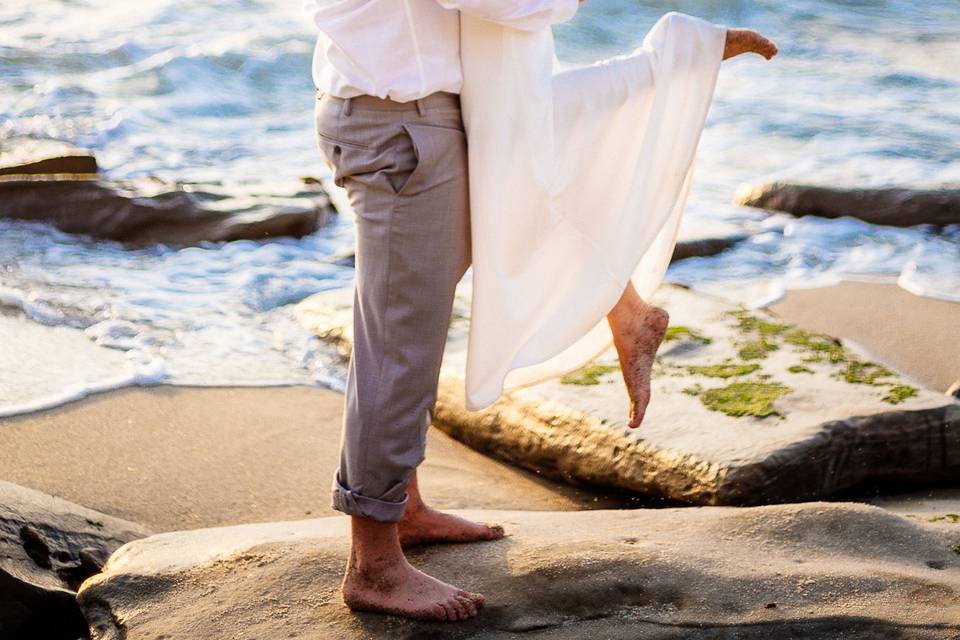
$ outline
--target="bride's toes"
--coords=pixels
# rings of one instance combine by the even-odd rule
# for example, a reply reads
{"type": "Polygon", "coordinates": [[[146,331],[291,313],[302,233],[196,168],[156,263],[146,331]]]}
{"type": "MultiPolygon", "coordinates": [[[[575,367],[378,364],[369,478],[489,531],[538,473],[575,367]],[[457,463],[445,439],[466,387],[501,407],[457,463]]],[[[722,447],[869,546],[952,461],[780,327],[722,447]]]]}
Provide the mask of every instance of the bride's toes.
{"type": "Polygon", "coordinates": [[[772,41],[755,31],[748,29],[734,28],[727,31],[724,60],[749,52],[756,53],[769,60],[778,54],[778,48],[772,41]]]}
{"type": "Polygon", "coordinates": [[[776,56],[779,50],[775,43],[759,34],[757,34],[759,41],[756,51],[765,58],[769,60],[776,56]]]}

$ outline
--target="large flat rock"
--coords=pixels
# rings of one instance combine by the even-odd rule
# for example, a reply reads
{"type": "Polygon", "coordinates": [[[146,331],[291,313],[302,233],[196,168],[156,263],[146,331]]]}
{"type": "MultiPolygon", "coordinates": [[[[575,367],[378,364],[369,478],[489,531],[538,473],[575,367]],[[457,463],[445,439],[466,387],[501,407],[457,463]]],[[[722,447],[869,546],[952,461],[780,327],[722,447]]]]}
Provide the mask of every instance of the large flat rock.
{"type": "MultiPolygon", "coordinates": [[[[960,405],[953,398],[928,390],[867,357],[856,346],[785,323],[764,312],[748,312],[729,303],[678,287],[662,287],[655,300],[671,312],[671,328],[659,354],[653,385],[653,400],[641,429],[626,428],[628,402],[613,348],[583,370],[507,394],[484,411],[470,412],[463,407],[463,374],[469,318],[469,293],[465,288],[458,294],[442,372],[434,425],[476,449],[553,477],[625,489],[701,505],[750,505],[819,499],[866,480],[887,479],[930,482],[960,479],[960,405]]],[[[323,339],[336,344],[346,358],[351,344],[351,291],[342,289],[313,296],[298,306],[298,317],[323,339]]]]}
{"type": "Polygon", "coordinates": [[[955,639],[960,631],[960,557],[949,548],[958,542],[960,525],[922,523],[862,505],[812,503],[743,509],[719,508],[576,512],[460,512],[469,517],[504,523],[511,536],[492,543],[427,547],[409,554],[414,565],[443,579],[485,594],[488,604],[476,619],[460,623],[426,623],[373,614],[351,614],[341,602],[338,587],[348,551],[347,518],[340,517],[161,534],[125,545],[110,560],[104,573],[87,580],[78,597],[96,640],[163,638],[323,638],[327,640],[382,638],[551,638],[558,639],[841,638],[955,639]]]}
{"type": "Polygon", "coordinates": [[[0,638],[25,638],[74,639],[84,632],[84,623],[76,604],[74,592],[85,579],[98,572],[111,554],[124,543],[149,535],[149,531],[138,525],[103,514],[31,489],[0,481],[0,638]]]}

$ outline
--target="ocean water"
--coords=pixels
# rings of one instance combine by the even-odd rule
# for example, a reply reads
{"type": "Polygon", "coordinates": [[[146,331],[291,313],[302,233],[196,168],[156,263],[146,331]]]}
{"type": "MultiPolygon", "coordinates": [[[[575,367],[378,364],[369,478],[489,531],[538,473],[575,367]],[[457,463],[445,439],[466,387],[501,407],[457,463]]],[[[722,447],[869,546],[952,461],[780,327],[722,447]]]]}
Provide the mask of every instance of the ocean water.
{"type": "MultiPolygon", "coordinates": [[[[654,2],[635,0],[589,0],[571,23],[556,27],[559,56],[568,63],[584,63],[633,49],[660,14],[676,9],[721,23],[759,28],[779,43],[782,53],[772,64],[747,56],[725,63],[702,142],[684,228],[691,231],[719,224],[753,234],[732,252],[673,265],[667,279],[758,306],[778,298],[786,288],[815,286],[845,279],[892,281],[916,294],[960,301],[960,228],[885,229],[853,220],[796,219],[733,206],[732,199],[740,185],[779,179],[845,186],[960,184],[960,5],[957,1],[837,0],[654,2]]],[[[138,0],[46,0],[0,4],[0,136],[28,134],[65,139],[94,150],[106,174],[117,179],[153,175],[169,179],[222,183],[235,190],[286,190],[302,175],[326,176],[313,136],[310,61],[315,33],[298,0],[138,0]]],[[[353,244],[352,221],[347,211],[325,228],[302,240],[217,243],[179,250],[163,246],[136,250],[61,233],[42,224],[0,220],[0,335],[0,346],[21,335],[9,321],[11,309],[28,321],[72,332],[103,350],[105,378],[57,383],[56,361],[42,374],[55,380],[12,393],[13,380],[22,379],[31,364],[0,354],[0,415],[46,406],[96,389],[123,384],[339,384],[319,344],[292,316],[292,304],[316,292],[352,284],[352,271],[337,261],[353,244]],[[125,371],[116,372],[116,353],[125,354],[125,371]]]]}

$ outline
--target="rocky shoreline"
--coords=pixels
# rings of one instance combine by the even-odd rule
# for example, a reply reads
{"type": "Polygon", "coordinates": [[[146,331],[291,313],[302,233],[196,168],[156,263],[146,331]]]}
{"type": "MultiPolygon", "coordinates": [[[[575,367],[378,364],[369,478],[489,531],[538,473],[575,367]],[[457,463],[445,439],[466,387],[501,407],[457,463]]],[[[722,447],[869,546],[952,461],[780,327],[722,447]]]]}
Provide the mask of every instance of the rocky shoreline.
{"type": "MultiPolygon", "coordinates": [[[[0,480],[0,637],[64,639],[233,638],[238,628],[255,637],[553,638],[898,637],[944,640],[960,635],[960,517],[954,508],[904,516],[860,504],[818,502],[868,481],[954,487],[960,479],[960,402],[943,390],[950,363],[938,372],[936,389],[853,342],[764,311],[752,311],[678,287],[663,287],[656,301],[670,310],[673,324],[657,359],[653,404],[640,431],[625,428],[626,398],[613,351],[566,376],[508,394],[485,412],[463,410],[463,375],[470,290],[460,288],[450,332],[423,487],[440,508],[484,507],[466,516],[504,523],[511,537],[491,544],[423,548],[411,553],[415,565],[489,596],[483,615],[463,625],[427,624],[345,611],[337,589],[347,549],[346,521],[320,502],[330,470],[306,459],[321,449],[334,460],[342,398],[319,389],[197,390],[136,390],[122,413],[122,397],[90,399],[104,404],[78,421],[73,407],[0,422],[0,459],[21,482],[98,507],[100,511],[0,480]],[[699,506],[659,509],[625,509],[655,501],[699,506]],[[92,459],[108,460],[95,479],[90,479],[92,459]],[[106,515],[131,512],[131,521],[106,515]]],[[[111,180],[101,175],[94,154],[56,141],[18,140],[0,149],[0,216],[47,222],[64,231],[138,246],[158,242],[176,245],[311,234],[336,213],[315,179],[288,193],[237,193],[218,185],[111,180]]],[[[756,190],[741,203],[803,215],[855,215],[879,224],[957,224],[954,191],[846,191],[776,184],[756,190]]],[[[297,305],[298,318],[346,360],[351,346],[350,290],[315,295],[297,305]]],[[[711,232],[679,242],[673,259],[713,255],[744,241],[743,235],[711,232]]]]}

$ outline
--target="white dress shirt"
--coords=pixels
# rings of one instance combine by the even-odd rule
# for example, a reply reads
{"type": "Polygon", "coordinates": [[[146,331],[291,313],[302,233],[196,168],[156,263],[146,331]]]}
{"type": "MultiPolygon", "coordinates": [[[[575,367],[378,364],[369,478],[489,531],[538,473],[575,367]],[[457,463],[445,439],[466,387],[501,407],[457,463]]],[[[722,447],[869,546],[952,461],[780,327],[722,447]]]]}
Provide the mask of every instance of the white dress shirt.
{"type": "Polygon", "coordinates": [[[304,6],[320,31],[314,53],[312,71],[314,82],[319,90],[341,98],[353,97],[366,94],[402,102],[418,99],[438,91],[459,93],[462,85],[459,11],[513,28],[532,31],[569,20],[577,11],[579,0],[305,0],[304,6]]]}

